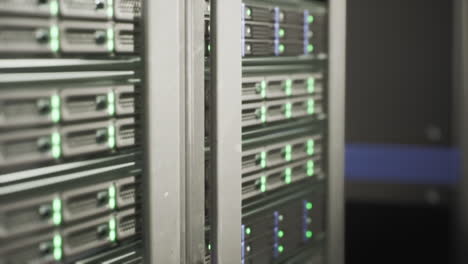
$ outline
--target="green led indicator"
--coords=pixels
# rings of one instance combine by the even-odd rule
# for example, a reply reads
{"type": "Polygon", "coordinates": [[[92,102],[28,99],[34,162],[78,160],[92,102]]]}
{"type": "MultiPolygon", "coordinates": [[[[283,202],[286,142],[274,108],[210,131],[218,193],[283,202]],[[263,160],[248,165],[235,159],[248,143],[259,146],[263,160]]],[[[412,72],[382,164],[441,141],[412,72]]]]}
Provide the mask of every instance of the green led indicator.
{"type": "Polygon", "coordinates": [[[115,95],[113,91],[112,91],[108,93],[107,98],[108,99],[108,103],[113,103],[111,104],[115,103],[115,95]]]}
{"type": "Polygon", "coordinates": [[[54,108],[59,108],[61,104],[60,100],[60,96],[58,95],[53,95],[53,97],[52,95],[50,99],[51,107],[54,108]]]}
{"type": "Polygon", "coordinates": [[[208,52],[211,52],[211,45],[209,43],[207,48],[208,50],[208,52]]]}
{"type": "Polygon", "coordinates": [[[61,118],[61,114],[60,105],[61,105],[60,98],[58,95],[54,95],[50,97],[51,111],[51,118],[54,123],[58,123],[59,122],[61,118]]]}
{"type": "Polygon", "coordinates": [[[292,160],[292,146],[290,145],[288,145],[286,146],[284,151],[285,155],[284,157],[287,162],[288,160],[288,162],[292,160]]]}
{"type": "Polygon", "coordinates": [[[260,89],[262,98],[265,98],[266,96],[267,82],[263,80],[260,84],[260,89]]]}
{"type": "Polygon", "coordinates": [[[114,135],[115,137],[115,127],[112,125],[108,127],[108,135],[113,137],[114,135]]]}
{"type": "Polygon", "coordinates": [[[280,53],[284,53],[285,49],[285,45],[284,44],[280,44],[279,47],[279,51],[280,53]]]}
{"type": "Polygon", "coordinates": [[[114,198],[109,198],[108,205],[110,209],[115,209],[116,207],[116,199],[114,198]]]}
{"type": "Polygon", "coordinates": [[[310,239],[311,237],[312,239],[313,233],[313,232],[309,230],[307,231],[306,232],[306,238],[310,239]]]}
{"type": "Polygon", "coordinates": [[[307,50],[310,54],[311,53],[314,51],[314,45],[310,44],[307,46],[307,50]]]}
{"type": "Polygon", "coordinates": [[[278,247],[278,251],[279,253],[283,253],[284,251],[284,246],[280,245],[278,247]]]}
{"type": "Polygon", "coordinates": [[[54,248],[53,253],[54,259],[58,261],[62,259],[62,237],[58,234],[56,234],[53,239],[53,246],[54,248]]]}
{"type": "Polygon", "coordinates": [[[108,110],[108,114],[112,116],[113,115],[115,114],[115,95],[113,91],[110,91],[107,96],[108,110]]]}
{"type": "Polygon", "coordinates": [[[251,228],[249,227],[247,227],[245,231],[246,234],[249,235],[251,234],[251,228]]]}
{"type": "Polygon", "coordinates": [[[285,30],[281,28],[280,30],[279,28],[279,37],[282,38],[285,36],[285,30]]]}
{"type": "Polygon", "coordinates": [[[51,112],[51,118],[54,123],[58,123],[60,121],[61,115],[60,116],[60,111],[55,109],[52,109],[51,112]]]}
{"type": "Polygon", "coordinates": [[[50,14],[53,16],[57,16],[59,12],[59,7],[58,0],[51,0],[49,4],[50,10],[50,14]]]}
{"type": "Polygon", "coordinates": [[[311,156],[315,153],[314,152],[315,141],[311,139],[307,141],[307,153],[310,157],[311,156]]]}
{"type": "Polygon", "coordinates": [[[54,246],[54,250],[53,252],[55,261],[56,259],[57,261],[62,259],[62,236],[61,236],[58,234],[56,234],[52,242],[54,246]]]}
{"type": "Polygon", "coordinates": [[[115,134],[115,127],[111,125],[111,126],[108,127],[108,145],[110,149],[111,147],[111,149],[115,147],[116,143],[115,134]]]}
{"type": "Polygon", "coordinates": [[[55,159],[59,159],[61,156],[61,138],[59,133],[58,132],[54,132],[51,136],[52,147],[51,152],[53,158],[55,159]]]}
{"type": "Polygon", "coordinates": [[[60,261],[62,258],[62,249],[60,248],[54,248],[53,253],[54,258],[56,261],[60,261]]]}
{"type": "Polygon", "coordinates": [[[309,24],[313,23],[315,19],[313,15],[309,15],[307,19],[309,24]]]}
{"type": "Polygon", "coordinates": [[[113,52],[114,50],[114,30],[112,28],[108,28],[110,29],[107,29],[107,47],[109,52],[113,52]]]}
{"type": "Polygon", "coordinates": [[[52,144],[55,145],[60,145],[61,143],[61,137],[59,133],[58,132],[54,132],[51,137],[52,144]]]}
{"type": "Polygon", "coordinates": [[[290,184],[292,181],[292,169],[290,168],[286,168],[284,172],[285,176],[285,182],[286,184],[290,184]]]}
{"type": "Polygon", "coordinates": [[[285,92],[287,96],[291,96],[292,94],[292,87],[293,83],[292,80],[288,79],[287,81],[286,79],[285,86],[285,92]]]}
{"type": "Polygon", "coordinates": [[[56,248],[60,248],[62,245],[62,239],[61,235],[57,234],[56,234],[53,239],[53,246],[56,248]]]}
{"type": "Polygon", "coordinates": [[[108,205],[110,209],[115,209],[116,207],[116,189],[114,184],[112,184],[108,189],[108,205]]]}
{"type": "Polygon", "coordinates": [[[208,244],[208,247],[207,247],[210,252],[212,247],[211,244],[208,244]]]}
{"type": "Polygon", "coordinates": [[[285,106],[285,117],[289,119],[290,118],[292,117],[292,104],[290,103],[286,103],[285,106]]]}
{"type": "Polygon", "coordinates": [[[107,14],[108,18],[112,18],[114,14],[113,5],[113,0],[109,0],[107,1],[108,5],[107,10],[107,14]]]}
{"type": "Polygon", "coordinates": [[[60,225],[62,221],[62,215],[61,211],[62,207],[62,202],[60,198],[55,198],[52,203],[52,208],[53,212],[52,216],[52,220],[55,226],[56,225],[60,225]]]}
{"type": "Polygon", "coordinates": [[[59,198],[55,198],[57,199],[54,199],[52,204],[53,210],[54,211],[60,211],[62,207],[62,203],[60,199],[59,198]]]}
{"type": "Polygon", "coordinates": [[[261,179],[261,192],[266,192],[267,188],[266,181],[267,183],[267,179],[266,176],[262,176],[261,179]]]}
{"type": "Polygon", "coordinates": [[[311,77],[312,78],[308,78],[307,83],[307,89],[309,93],[313,93],[315,89],[315,78],[311,77]]]}
{"type": "Polygon", "coordinates": [[[111,230],[115,230],[116,228],[116,220],[113,218],[109,220],[109,229],[111,230]]]}
{"type": "Polygon", "coordinates": [[[52,149],[51,153],[53,158],[55,159],[59,159],[61,156],[61,148],[56,146],[53,146],[52,149]]]}
{"type": "Polygon", "coordinates": [[[115,198],[116,196],[116,189],[113,183],[108,189],[108,193],[109,197],[111,197],[115,198]]]}
{"type": "Polygon", "coordinates": [[[281,230],[279,230],[277,234],[279,238],[285,237],[284,236],[284,232],[281,230]]]}
{"type": "Polygon", "coordinates": [[[50,31],[50,35],[51,39],[57,39],[61,36],[60,35],[59,29],[57,25],[53,25],[52,27],[51,25],[50,31]]]}
{"type": "Polygon", "coordinates": [[[250,17],[252,15],[252,11],[251,8],[246,8],[246,13],[247,17],[250,17]]]}
{"type": "Polygon", "coordinates": [[[116,145],[116,141],[114,137],[110,137],[108,140],[108,144],[109,148],[113,149],[115,146],[116,145]]]}
{"type": "Polygon", "coordinates": [[[264,123],[267,121],[267,108],[266,106],[262,106],[261,109],[261,122],[264,123]]]}
{"type": "Polygon", "coordinates": [[[52,219],[54,224],[55,225],[57,226],[61,224],[62,220],[62,218],[61,213],[55,213],[54,211],[52,219]]]}
{"type": "Polygon", "coordinates": [[[57,25],[54,25],[50,27],[50,47],[52,51],[52,52],[57,53],[60,49],[60,36],[59,29],[57,25]]]}
{"type": "Polygon", "coordinates": [[[307,163],[307,176],[313,176],[314,174],[314,161],[310,160],[307,163]]]}
{"type": "Polygon", "coordinates": [[[109,241],[114,242],[115,242],[117,238],[116,231],[113,230],[109,232],[109,241]]]}
{"type": "Polygon", "coordinates": [[[267,164],[267,153],[268,152],[264,151],[262,153],[261,151],[260,158],[260,164],[261,168],[266,168],[267,164]]]}
{"type": "Polygon", "coordinates": [[[308,210],[312,210],[313,208],[313,204],[311,202],[307,202],[306,205],[306,209],[308,210]]]}
{"type": "Polygon", "coordinates": [[[109,231],[109,237],[108,235],[109,241],[114,242],[117,240],[117,235],[116,231],[117,225],[115,218],[111,218],[108,223],[109,231]]]}
{"type": "Polygon", "coordinates": [[[314,114],[315,110],[315,104],[314,99],[309,99],[307,103],[307,113],[310,115],[314,114]]]}

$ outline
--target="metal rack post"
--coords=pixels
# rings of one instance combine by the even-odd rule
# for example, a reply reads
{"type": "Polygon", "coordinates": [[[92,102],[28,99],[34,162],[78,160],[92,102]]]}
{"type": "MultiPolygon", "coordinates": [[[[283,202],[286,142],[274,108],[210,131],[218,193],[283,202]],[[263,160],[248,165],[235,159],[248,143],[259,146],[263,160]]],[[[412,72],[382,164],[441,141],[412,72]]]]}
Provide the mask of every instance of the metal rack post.
{"type": "Polygon", "coordinates": [[[328,259],[327,263],[336,264],[344,263],[344,157],[345,93],[346,51],[346,0],[329,0],[329,7],[330,12],[329,21],[329,48],[330,52],[329,63],[329,90],[330,104],[329,109],[330,113],[329,124],[329,170],[328,209],[328,232],[327,255],[328,259]]]}
{"type": "Polygon", "coordinates": [[[226,264],[237,264],[241,262],[241,176],[241,75],[241,0],[215,0],[212,4],[212,29],[211,27],[213,49],[211,65],[212,69],[213,114],[212,118],[213,124],[212,165],[214,182],[212,186],[214,190],[213,205],[214,209],[212,227],[214,249],[212,258],[213,263],[226,264]]]}
{"type": "Polygon", "coordinates": [[[145,90],[143,96],[145,102],[145,136],[143,141],[145,154],[145,173],[143,181],[144,192],[143,196],[145,255],[146,263],[181,263],[182,213],[183,198],[182,187],[185,172],[184,117],[185,113],[184,66],[184,40],[183,36],[184,26],[183,0],[146,0],[143,5],[144,49],[143,57],[145,68],[145,90]]]}

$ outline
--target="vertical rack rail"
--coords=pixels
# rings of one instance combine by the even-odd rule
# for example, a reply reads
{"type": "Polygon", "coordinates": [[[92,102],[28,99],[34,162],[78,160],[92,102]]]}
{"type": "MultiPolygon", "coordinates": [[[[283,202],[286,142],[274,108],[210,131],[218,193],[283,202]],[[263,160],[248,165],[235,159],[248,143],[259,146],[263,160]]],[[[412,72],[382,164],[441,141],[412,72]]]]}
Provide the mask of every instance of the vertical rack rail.
{"type": "Polygon", "coordinates": [[[241,182],[239,176],[241,172],[241,94],[239,88],[241,84],[241,0],[214,0],[212,4],[212,21],[211,25],[212,43],[211,77],[212,89],[212,149],[211,154],[213,182],[212,186],[214,195],[212,201],[213,214],[211,226],[213,247],[212,254],[212,263],[227,264],[233,263],[238,264],[241,260],[241,233],[241,182]]]}
{"type": "Polygon", "coordinates": [[[185,31],[186,45],[185,49],[186,53],[185,58],[186,76],[185,80],[186,106],[185,128],[186,134],[186,150],[187,156],[186,160],[185,189],[185,234],[185,263],[203,263],[205,256],[205,137],[205,120],[204,51],[205,46],[204,37],[204,10],[205,4],[204,0],[185,0],[185,21],[186,27],[185,31]]]}
{"type": "Polygon", "coordinates": [[[146,173],[144,177],[144,219],[146,263],[180,263],[182,251],[181,242],[182,234],[181,230],[182,226],[181,218],[184,195],[181,191],[182,183],[185,173],[184,116],[185,112],[184,95],[184,59],[183,55],[184,43],[183,35],[184,25],[183,0],[170,1],[160,0],[145,0],[143,6],[144,40],[145,86],[144,97],[146,101],[145,116],[145,141],[144,139],[146,173]]]}
{"type": "Polygon", "coordinates": [[[329,45],[330,50],[329,65],[329,90],[331,103],[329,107],[330,114],[329,129],[329,170],[330,176],[329,180],[328,201],[329,210],[327,223],[329,228],[327,248],[327,263],[339,264],[344,262],[344,190],[344,156],[345,92],[346,52],[346,0],[329,0],[329,7],[330,12],[329,21],[329,45]]]}

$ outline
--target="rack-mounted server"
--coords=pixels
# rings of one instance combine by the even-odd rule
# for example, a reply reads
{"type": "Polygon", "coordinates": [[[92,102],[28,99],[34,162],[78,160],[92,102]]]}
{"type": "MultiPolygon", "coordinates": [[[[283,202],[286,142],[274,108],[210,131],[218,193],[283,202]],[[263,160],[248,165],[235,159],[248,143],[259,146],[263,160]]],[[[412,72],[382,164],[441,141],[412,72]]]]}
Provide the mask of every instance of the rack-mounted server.
{"type": "Polygon", "coordinates": [[[324,257],[319,253],[324,247],[315,241],[315,237],[324,237],[326,233],[326,229],[322,215],[325,205],[323,194],[319,189],[312,188],[308,190],[295,189],[295,193],[282,192],[271,198],[281,200],[275,203],[270,200],[267,203],[259,204],[252,203],[245,212],[242,226],[241,247],[244,263],[273,263],[272,258],[276,258],[276,262],[286,260],[283,256],[290,255],[298,255],[302,251],[310,251],[317,261],[324,262],[324,257]],[[304,248],[305,244],[313,245],[313,248],[304,248]]]}
{"type": "MultiPolygon", "coordinates": [[[[141,142],[142,109],[141,102],[142,81],[140,39],[141,1],[91,1],[59,0],[27,1],[1,1],[0,6],[0,67],[1,71],[0,100],[0,263],[90,263],[87,259],[104,258],[107,254],[131,249],[136,253],[142,231],[141,181],[143,172],[141,142]]],[[[128,259],[139,260],[142,252],[128,259]]]]}
{"type": "Polygon", "coordinates": [[[328,173],[327,160],[328,146],[327,142],[328,100],[327,72],[326,25],[327,10],[326,5],[318,3],[309,4],[303,3],[290,4],[279,1],[272,3],[264,3],[260,1],[245,1],[242,5],[242,49],[243,63],[242,96],[242,132],[243,136],[242,175],[242,201],[243,209],[242,228],[242,263],[268,263],[284,261],[305,248],[315,249],[313,255],[323,257],[323,238],[327,231],[323,227],[326,211],[324,205],[328,173]],[[289,198],[298,190],[314,190],[311,195],[315,198],[294,200],[289,198]],[[277,210],[260,210],[256,205],[263,207],[277,207],[277,210]],[[268,204],[279,201],[284,204],[282,208],[268,204]],[[269,200],[272,195],[278,199],[269,200]]]}
{"type": "Polygon", "coordinates": [[[242,205],[240,241],[241,256],[236,256],[243,263],[288,263],[300,255],[303,262],[312,259],[318,263],[326,263],[328,246],[325,238],[331,230],[325,223],[330,220],[328,213],[333,204],[329,201],[330,189],[330,166],[335,158],[330,149],[330,124],[339,121],[334,119],[335,113],[330,110],[338,103],[330,97],[329,68],[329,14],[330,3],[315,1],[246,1],[239,2],[241,52],[238,58],[242,75],[238,83],[227,84],[220,81],[219,70],[228,75],[232,66],[223,64],[218,57],[225,57],[219,51],[229,52],[220,45],[228,46],[225,39],[229,37],[222,32],[224,27],[235,28],[224,16],[229,15],[220,8],[220,2],[210,1],[205,9],[206,81],[206,107],[207,185],[207,200],[214,199],[207,205],[206,260],[219,261],[220,254],[229,255],[225,250],[233,247],[216,246],[221,236],[214,233],[220,217],[219,200],[226,200],[219,184],[221,177],[235,177],[240,180],[225,180],[241,186],[237,197],[242,205]],[[240,167],[225,165],[216,154],[222,151],[218,146],[229,141],[241,145],[240,167]],[[229,106],[238,105],[239,128],[237,122],[234,112],[224,110],[219,104],[228,105],[226,94],[230,95],[229,100],[239,100],[229,106]],[[230,134],[217,123],[228,116],[233,119],[229,125],[232,130],[241,132],[230,134]],[[238,174],[218,170],[219,166],[230,168],[238,174]],[[237,89],[237,92],[224,92],[223,89],[237,89]],[[304,197],[295,197],[300,192],[304,197]]]}
{"type": "Polygon", "coordinates": [[[253,1],[244,3],[242,7],[242,55],[247,57],[252,56],[293,56],[326,53],[326,13],[318,7],[311,9],[303,9],[285,5],[264,4],[253,1]]]}

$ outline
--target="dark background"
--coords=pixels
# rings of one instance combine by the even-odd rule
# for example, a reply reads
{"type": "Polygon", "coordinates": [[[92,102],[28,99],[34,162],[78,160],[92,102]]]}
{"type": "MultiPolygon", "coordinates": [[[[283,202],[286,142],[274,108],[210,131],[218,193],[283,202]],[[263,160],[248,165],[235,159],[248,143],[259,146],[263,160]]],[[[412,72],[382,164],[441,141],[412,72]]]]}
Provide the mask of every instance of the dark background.
{"type": "Polygon", "coordinates": [[[346,137],[348,142],[386,143],[399,144],[435,144],[448,145],[452,143],[451,138],[452,62],[452,6],[450,0],[348,0],[347,86],[346,137]],[[430,137],[429,130],[438,130],[440,137],[430,137]]]}
{"type": "Polygon", "coordinates": [[[452,0],[348,0],[347,87],[346,109],[347,171],[346,244],[347,264],[380,263],[451,263],[453,224],[452,210],[453,200],[453,188],[456,183],[458,162],[457,137],[454,131],[457,109],[452,100],[456,93],[452,87],[452,0]]]}

